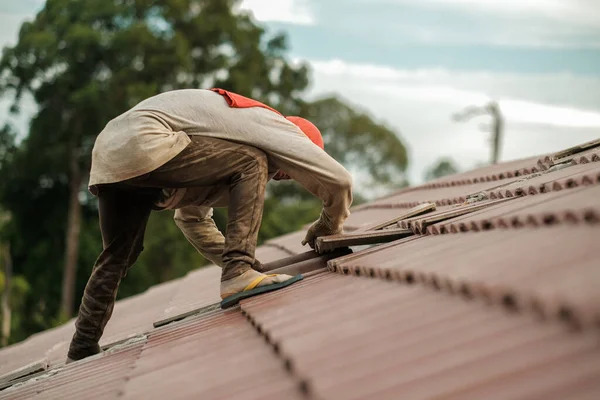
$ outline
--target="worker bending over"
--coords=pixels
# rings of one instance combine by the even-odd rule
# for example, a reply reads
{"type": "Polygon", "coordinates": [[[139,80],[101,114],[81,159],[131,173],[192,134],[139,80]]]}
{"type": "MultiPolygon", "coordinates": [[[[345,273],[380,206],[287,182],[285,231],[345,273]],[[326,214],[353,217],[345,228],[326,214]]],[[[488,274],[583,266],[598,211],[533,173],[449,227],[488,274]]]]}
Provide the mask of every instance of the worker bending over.
{"type": "Polygon", "coordinates": [[[323,207],[319,219],[310,227],[302,244],[313,248],[317,237],[341,232],[352,201],[350,174],[323,150],[323,141],[319,130],[307,120],[297,117],[285,117],[275,110],[257,101],[220,89],[186,89],[166,92],[144,100],[125,113],[110,121],[96,139],[92,155],[89,191],[99,199],[99,215],[103,249],[95,264],[85,289],[68,355],[68,362],[99,353],[99,340],[112,313],[119,283],[142,251],[144,234],[151,210],[175,209],[174,221],[189,241],[203,256],[222,268],[220,290],[223,307],[231,306],[241,299],[264,291],[279,289],[302,278],[285,275],[264,275],[255,256],[255,248],[262,217],[266,185],[269,180],[293,179],[322,201],[323,207]],[[212,207],[228,207],[228,221],[225,238],[212,220],[212,207]]]}

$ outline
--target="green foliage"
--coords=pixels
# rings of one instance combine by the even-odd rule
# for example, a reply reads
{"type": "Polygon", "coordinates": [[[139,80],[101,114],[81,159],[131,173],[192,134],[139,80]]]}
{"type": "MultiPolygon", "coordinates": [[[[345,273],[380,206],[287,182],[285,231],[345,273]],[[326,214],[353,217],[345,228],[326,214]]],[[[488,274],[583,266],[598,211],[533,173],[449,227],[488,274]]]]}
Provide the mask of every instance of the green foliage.
{"type": "MultiPolygon", "coordinates": [[[[14,215],[10,234],[15,272],[24,275],[30,283],[36,296],[29,296],[25,303],[26,312],[41,317],[28,320],[23,330],[31,332],[46,328],[64,318],[55,318],[59,306],[64,255],[70,173],[69,160],[76,156],[81,171],[89,171],[90,152],[96,136],[108,121],[142,100],[159,92],[176,88],[219,86],[264,100],[285,99],[286,104],[293,104],[308,82],[306,66],[293,67],[285,61],[286,41],[283,35],[270,36],[245,13],[232,13],[233,0],[134,0],[130,1],[98,0],[48,0],[35,19],[22,25],[17,45],[4,49],[0,63],[0,93],[13,98],[16,106],[24,92],[32,93],[40,109],[32,120],[29,133],[18,148],[14,148],[14,134],[7,128],[0,133],[0,154],[10,151],[11,157],[2,157],[0,200],[14,215]]],[[[166,213],[152,216],[148,229],[145,251],[122,285],[120,296],[131,295],[161,281],[182,275],[203,263],[166,213]]],[[[84,176],[80,196],[83,200],[82,223],[79,247],[76,298],[80,299],[91,268],[101,248],[95,201],[86,192],[84,176]]]]}
{"type": "MultiPolygon", "coordinates": [[[[13,276],[11,283],[11,297],[10,301],[11,305],[14,309],[18,310],[23,307],[25,298],[29,293],[31,289],[30,286],[23,276],[13,276]]],[[[6,288],[5,287],[6,281],[4,272],[0,270],[0,294],[2,294],[6,288]]]]}
{"type": "MultiPolygon", "coordinates": [[[[15,276],[13,275],[10,280],[10,294],[8,301],[11,308],[11,325],[16,332],[22,332],[23,319],[27,316],[24,312],[25,299],[30,295],[31,287],[24,277],[19,275],[15,276]]],[[[0,299],[4,296],[7,290],[6,262],[6,254],[7,248],[0,240],[0,299]]],[[[14,335],[9,338],[9,344],[24,338],[14,335]]],[[[0,306],[0,321],[3,321],[3,308],[0,306]]],[[[2,214],[0,210],[0,234],[2,231],[2,214]]]]}
{"type": "Polygon", "coordinates": [[[2,177],[2,172],[6,165],[11,162],[15,152],[16,151],[15,140],[16,133],[11,125],[5,124],[1,130],[0,128],[0,177],[2,177]]]}
{"type": "Polygon", "coordinates": [[[429,181],[450,175],[455,174],[459,171],[453,160],[449,158],[443,158],[438,161],[426,171],[425,176],[425,181],[429,181]]]}
{"type": "MultiPolygon", "coordinates": [[[[221,87],[261,100],[285,113],[309,117],[323,132],[327,150],[352,171],[362,171],[367,178],[367,189],[378,186],[387,188],[402,184],[407,161],[406,150],[395,133],[333,97],[306,104],[300,98],[309,81],[307,65],[293,65],[286,60],[287,42],[283,34],[270,35],[244,12],[232,12],[237,0],[48,0],[34,20],[21,25],[17,45],[4,49],[0,61],[0,94],[13,99],[16,111],[23,93],[31,93],[39,106],[25,139],[16,146],[14,130],[7,126],[0,130],[0,204],[12,213],[12,219],[1,233],[10,242],[15,276],[22,277],[24,285],[13,340],[19,340],[64,321],[69,316],[59,316],[70,181],[74,183],[72,159],[83,174],[79,195],[82,215],[75,297],[80,299],[92,267],[102,247],[98,225],[96,201],[86,190],[91,150],[96,136],[108,121],[147,97],[170,89],[221,87]]],[[[119,298],[138,293],[157,283],[178,277],[206,263],[195,251],[173,222],[171,211],[151,215],[146,234],[144,251],[120,287],[119,298]]],[[[320,204],[296,184],[271,183],[269,189],[260,236],[261,241],[298,229],[318,216],[320,204]]],[[[226,210],[215,210],[217,226],[224,230],[227,217],[226,210]]]]}
{"type": "Polygon", "coordinates": [[[287,201],[284,199],[276,197],[270,197],[265,200],[264,215],[259,233],[259,244],[269,239],[280,236],[284,234],[298,230],[309,221],[313,221],[317,219],[321,210],[320,203],[313,198],[306,200],[297,200],[287,201]]]}
{"type": "MultiPolygon", "coordinates": [[[[374,193],[380,195],[407,185],[405,172],[408,164],[408,155],[398,133],[375,121],[365,112],[355,109],[334,97],[326,97],[311,103],[302,102],[297,110],[298,115],[305,117],[317,126],[322,133],[326,151],[352,173],[355,181],[353,205],[357,205],[372,197],[374,193]]],[[[287,202],[294,201],[304,207],[314,201],[314,197],[294,181],[281,181],[268,186],[268,195],[287,202]]]]}
{"type": "Polygon", "coordinates": [[[351,170],[361,183],[361,187],[363,191],[380,188],[397,188],[403,185],[405,181],[405,173],[408,163],[407,151],[400,139],[398,134],[382,124],[378,124],[365,112],[355,109],[334,97],[329,97],[310,103],[304,104],[301,111],[302,115],[317,125],[322,132],[327,152],[337,160],[351,170]]]}

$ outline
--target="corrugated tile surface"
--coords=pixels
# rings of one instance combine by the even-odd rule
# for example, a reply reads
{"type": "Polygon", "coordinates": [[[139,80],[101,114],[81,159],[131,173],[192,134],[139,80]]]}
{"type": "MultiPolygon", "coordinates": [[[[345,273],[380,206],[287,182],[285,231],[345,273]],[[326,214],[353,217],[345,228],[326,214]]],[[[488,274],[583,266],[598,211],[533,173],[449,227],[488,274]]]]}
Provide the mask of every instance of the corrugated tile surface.
{"type": "Polygon", "coordinates": [[[397,210],[385,209],[376,209],[368,209],[356,211],[357,212],[353,211],[350,216],[346,221],[344,225],[345,230],[349,230],[350,231],[358,229],[368,225],[384,222],[394,217],[398,212],[397,210]]]}
{"type": "Polygon", "coordinates": [[[552,165],[558,162],[562,162],[564,160],[575,160],[583,156],[583,157],[590,152],[598,151],[600,148],[600,139],[595,139],[595,140],[571,147],[558,152],[547,155],[543,158],[542,162],[552,165]]]}
{"type": "Polygon", "coordinates": [[[216,266],[208,266],[188,273],[175,288],[171,299],[164,303],[160,309],[165,310],[156,315],[152,322],[155,322],[173,317],[205,307],[220,301],[220,284],[221,268],[216,266]]]}
{"type": "Polygon", "coordinates": [[[586,164],[576,165],[550,172],[534,175],[530,178],[518,181],[491,191],[494,194],[498,197],[510,197],[521,194],[535,194],[572,188],[582,186],[596,184],[600,181],[600,164],[595,163],[591,164],[586,164]]]}
{"type": "Polygon", "coordinates": [[[51,348],[64,340],[68,340],[72,334],[65,333],[63,329],[58,328],[38,334],[31,337],[24,341],[0,350],[0,376],[7,374],[17,369],[33,363],[39,363],[45,366],[48,362],[46,354],[51,350],[51,348]]]}
{"type": "Polygon", "coordinates": [[[464,215],[472,215],[482,210],[492,209],[509,201],[513,202],[517,202],[522,196],[508,198],[477,201],[473,203],[463,203],[450,206],[445,206],[439,207],[436,211],[404,220],[398,222],[397,227],[405,229],[409,229],[418,234],[423,234],[427,226],[449,220],[454,221],[464,215]]]}
{"type": "Polygon", "coordinates": [[[473,398],[518,399],[586,399],[600,395],[600,362],[600,344],[596,333],[575,333],[558,323],[542,322],[527,314],[515,314],[477,302],[435,291],[423,286],[407,286],[399,283],[324,273],[308,278],[292,290],[272,293],[242,302],[242,308],[288,361],[293,374],[307,382],[308,392],[322,399],[434,399],[442,398],[469,399],[473,398]]]}
{"type": "MultiPolygon", "coordinates": [[[[369,204],[368,208],[372,209],[377,208],[409,208],[425,202],[432,202],[439,206],[443,206],[466,201],[467,197],[471,194],[492,189],[498,186],[500,182],[484,182],[467,186],[459,186],[418,190],[407,192],[381,200],[375,201],[369,204]]],[[[501,184],[506,184],[515,182],[519,179],[514,178],[501,182],[501,184]]]]}
{"type": "Polygon", "coordinates": [[[162,312],[182,282],[181,278],[159,285],[157,285],[140,294],[116,303],[112,318],[107,325],[101,343],[102,346],[150,331],[153,327],[153,322],[162,312]]]}
{"type": "Polygon", "coordinates": [[[494,181],[458,186],[414,190],[370,203],[366,208],[391,208],[395,207],[404,208],[412,207],[423,202],[433,202],[439,206],[443,206],[465,202],[470,195],[482,192],[486,192],[491,199],[517,196],[523,194],[528,195],[555,191],[587,185],[600,183],[600,163],[587,163],[589,164],[574,165],[569,167],[516,178],[511,178],[498,182],[494,181]]]}
{"type": "MultiPolygon", "coordinates": [[[[179,284],[174,288],[170,301],[164,304],[164,311],[155,316],[154,322],[164,320],[201,309],[221,301],[220,294],[220,284],[221,268],[216,266],[208,266],[190,272],[185,277],[181,279],[179,284]]],[[[259,246],[256,251],[256,258],[264,264],[278,259],[288,257],[289,253],[273,246],[259,246]]]]}
{"type": "Polygon", "coordinates": [[[270,246],[275,246],[287,252],[291,255],[303,253],[311,249],[307,246],[302,246],[301,242],[304,238],[306,234],[305,230],[300,231],[281,236],[275,239],[273,239],[267,242],[270,246]]]}
{"type": "Polygon", "coordinates": [[[232,398],[255,399],[293,399],[300,398],[298,383],[285,371],[283,363],[239,311],[218,311],[158,329],[150,335],[134,367],[128,374],[128,381],[123,390],[123,399],[227,399],[232,398]]]}
{"type": "Polygon", "coordinates": [[[336,268],[339,272],[393,278],[404,281],[414,281],[455,292],[463,292],[468,296],[478,296],[498,302],[566,318],[579,324],[600,324],[600,271],[597,247],[600,234],[600,225],[585,226],[559,226],[543,229],[502,230],[452,235],[425,236],[405,243],[401,246],[390,246],[362,257],[358,254],[347,262],[338,263],[336,268]]]}
{"type": "Polygon", "coordinates": [[[580,223],[600,223],[600,185],[595,185],[569,190],[554,192],[538,196],[528,196],[520,198],[465,215],[448,221],[432,225],[426,231],[431,234],[452,233],[470,231],[477,231],[498,228],[540,227],[565,223],[575,224],[580,223]]]}
{"type": "Polygon", "coordinates": [[[600,162],[600,147],[596,147],[587,151],[579,153],[573,156],[573,161],[578,164],[582,164],[592,162],[600,162]]]}
{"type": "Polygon", "coordinates": [[[0,400],[35,399],[113,399],[120,397],[131,370],[143,347],[143,341],[126,347],[115,353],[102,355],[100,358],[92,359],[58,368],[47,375],[39,377],[34,380],[19,386],[12,387],[0,392],[0,400]]]}
{"type": "Polygon", "coordinates": [[[417,188],[428,188],[445,187],[461,185],[468,185],[481,182],[496,181],[517,177],[545,170],[548,166],[542,165],[545,156],[536,156],[507,162],[485,166],[477,169],[441,178],[427,183],[417,188]]]}
{"type": "MultiPolygon", "coordinates": [[[[23,343],[0,350],[0,375],[37,361],[49,365],[50,372],[0,392],[0,399],[25,398],[153,398],[360,399],[475,399],[530,400],[600,399],[600,252],[600,165],[597,147],[556,160],[553,154],[489,166],[403,190],[354,209],[344,228],[350,231],[390,220],[414,205],[434,201],[438,210],[398,224],[412,229],[415,235],[329,260],[328,269],[308,273],[303,281],[281,290],[242,301],[241,306],[225,311],[211,309],[219,300],[219,267],[196,270],[179,280],[159,285],[136,297],[117,302],[113,319],[109,322],[103,344],[114,343],[133,336],[134,343],[119,344],[98,358],[62,367],[74,322],[32,337],[23,343]],[[457,209],[469,209],[465,215],[444,214],[457,209]],[[442,213],[447,220],[430,220],[442,213]],[[158,320],[167,325],[153,328],[158,320]]],[[[300,244],[307,228],[272,240],[257,249],[257,258],[265,264],[310,250],[300,244]]]]}
{"type": "Polygon", "coordinates": [[[291,255],[289,251],[284,250],[280,247],[268,245],[263,245],[256,248],[255,258],[264,264],[284,258],[288,257],[291,255]]]}
{"type": "MultiPolygon", "coordinates": [[[[172,295],[175,288],[180,284],[180,280],[174,280],[163,284],[155,286],[140,294],[117,302],[111,319],[107,325],[104,335],[100,345],[105,346],[151,330],[155,319],[162,314],[172,295]]],[[[22,343],[16,344],[0,351],[0,375],[4,374],[35,361],[45,362],[50,367],[62,363],[66,358],[69,343],[74,332],[74,319],[59,327],[45,331],[33,336],[22,343]]]]}
{"type": "Polygon", "coordinates": [[[117,398],[138,399],[194,399],[198,398],[215,399],[225,399],[240,396],[245,399],[302,399],[299,383],[285,370],[284,363],[265,342],[263,338],[239,311],[218,311],[157,329],[146,338],[95,358],[57,368],[24,384],[9,388],[0,393],[0,400],[17,399],[113,399],[117,398]]]}

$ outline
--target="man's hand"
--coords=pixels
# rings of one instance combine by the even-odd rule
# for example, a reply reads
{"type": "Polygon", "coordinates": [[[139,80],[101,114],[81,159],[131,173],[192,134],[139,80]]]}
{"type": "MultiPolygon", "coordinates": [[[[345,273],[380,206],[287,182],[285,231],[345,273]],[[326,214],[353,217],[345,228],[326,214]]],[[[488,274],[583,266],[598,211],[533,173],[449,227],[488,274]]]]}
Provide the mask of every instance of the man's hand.
{"type": "Polygon", "coordinates": [[[318,237],[325,236],[333,235],[342,233],[341,229],[338,230],[328,227],[326,223],[325,224],[321,218],[311,225],[311,226],[308,230],[306,235],[303,241],[301,242],[303,246],[307,244],[313,249],[315,249],[315,242],[318,237]]]}

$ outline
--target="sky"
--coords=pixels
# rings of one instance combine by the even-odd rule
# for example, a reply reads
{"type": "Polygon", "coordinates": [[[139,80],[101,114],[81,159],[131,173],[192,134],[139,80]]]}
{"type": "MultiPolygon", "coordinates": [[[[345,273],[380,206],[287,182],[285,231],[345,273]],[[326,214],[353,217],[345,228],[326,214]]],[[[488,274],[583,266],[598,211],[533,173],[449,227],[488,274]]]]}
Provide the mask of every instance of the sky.
{"type": "MultiPolygon", "coordinates": [[[[490,134],[484,130],[490,118],[483,116],[464,123],[452,122],[451,115],[470,105],[484,105],[490,100],[497,101],[506,121],[500,159],[504,161],[552,152],[600,137],[600,0],[243,0],[241,7],[252,12],[255,18],[272,33],[283,31],[288,34],[291,61],[307,61],[311,67],[312,83],[306,95],[310,99],[332,94],[337,95],[395,131],[409,149],[408,179],[414,184],[422,182],[426,170],[442,158],[451,158],[462,171],[490,161],[490,134]]],[[[33,16],[43,4],[43,0],[0,0],[0,45],[14,44],[20,24],[33,16]]],[[[6,102],[0,99],[0,117],[5,114],[6,102]]],[[[16,122],[24,126],[28,122],[25,115],[16,122]]]]}

